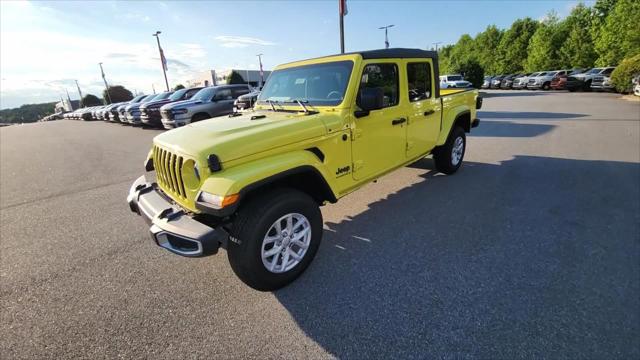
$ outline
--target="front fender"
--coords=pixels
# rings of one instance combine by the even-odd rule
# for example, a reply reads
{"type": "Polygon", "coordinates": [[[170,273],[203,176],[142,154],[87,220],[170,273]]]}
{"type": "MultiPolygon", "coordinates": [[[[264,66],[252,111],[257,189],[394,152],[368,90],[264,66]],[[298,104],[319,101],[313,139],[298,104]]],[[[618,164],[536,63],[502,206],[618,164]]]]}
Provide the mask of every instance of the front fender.
{"type": "MultiPolygon", "coordinates": [[[[305,150],[301,150],[283,154],[281,154],[248,162],[213,174],[202,183],[201,190],[212,194],[221,195],[225,195],[240,194],[253,185],[263,182],[267,179],[272,178],[279,174],[285,173],[295,169],[304,167],[311,168],[316,171],[325,179],[329,179],[327,170],[317,156],[310,152],[305,150]]],[[[330,190],[335,194],[334,188],[330,190]]]]}

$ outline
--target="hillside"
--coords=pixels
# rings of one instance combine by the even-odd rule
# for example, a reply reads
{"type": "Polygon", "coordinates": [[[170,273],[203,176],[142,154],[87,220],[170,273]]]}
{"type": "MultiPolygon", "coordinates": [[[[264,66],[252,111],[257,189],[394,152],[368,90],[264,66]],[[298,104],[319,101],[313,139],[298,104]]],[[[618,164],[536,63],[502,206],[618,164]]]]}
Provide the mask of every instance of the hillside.
{"type": "Polygon", "coordinates": [[[51,103],[31,104],[22,105],[18,108],[0,110],[0,123],[12,123],[35,122],[43,117],[54,113],[54,109],[56,102],[49,102],[51,103]]]}

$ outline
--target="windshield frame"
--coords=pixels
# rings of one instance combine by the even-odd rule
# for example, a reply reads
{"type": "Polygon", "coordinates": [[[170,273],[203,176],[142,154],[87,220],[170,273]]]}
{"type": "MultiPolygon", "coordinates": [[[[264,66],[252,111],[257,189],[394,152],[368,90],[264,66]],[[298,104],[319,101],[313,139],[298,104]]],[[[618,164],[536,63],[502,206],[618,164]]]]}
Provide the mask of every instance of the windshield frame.
{"type": "Polygon", "coordinates": [[[347,97],[347,93],[351,79],[354,73],[355,62],[349,58],[344,60],[336,60],[289,67],[274,70],[271,74],[262,88],[258,97],[256,100],[256,104],[269,106],[270,108],[272,103],[280,106],[285,105],[290,105],[300,107],[300,105],[296,103],[296,99],[302,101],[306,106],[319,107],[337,107],[342,105],[345,101],[347,97]],[[330,66],[333,65],[344,65],[348,66],[348,72],[345,73],[344,89],[338,89],[342,91],[342,98],[333,100],[323,100],[319,102],[318,99],[291,98],[287,100],[273,99],[267,98],[267,93],[270,88],[270,84],[274,83],[279,75],[284,72],[302,70],[306,68],[330,66]]]}

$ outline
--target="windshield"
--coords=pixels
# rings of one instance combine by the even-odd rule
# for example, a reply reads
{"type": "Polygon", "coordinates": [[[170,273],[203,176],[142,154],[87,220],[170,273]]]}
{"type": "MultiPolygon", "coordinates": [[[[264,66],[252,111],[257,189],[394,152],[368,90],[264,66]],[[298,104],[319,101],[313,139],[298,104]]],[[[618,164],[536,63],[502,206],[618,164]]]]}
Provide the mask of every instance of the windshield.
{"type": "Polygon", "coordinates": [[[583,73],[583,70],[579,69],[575,69],[577,70],[573,70],[569,75],[574,75],[578,74],[583,73]]]}
{"type": "Polygon", "coordinates": [[[158,96],[157,94],[153,94],[151,95],[150,95],[146,97],[141,101],[139,102],[144,103],[149,102],[154,99],[154,98],[158,96]]]}
{"type": "Polygon", "coordinates": [[[307,102],[311,105],[335,106],[342,102],[354,62],[348,61],[335,62],[316,64],[283,69],[272,72],[257,101],[288,102],[298,100],[307,102]]]}
{"type": "Polygon", "coordinates": [[[169,98],[169,100],[174,101],[180,100],[183,96],[188,90],[189,89],[182,89],[173,93],[169,98]]]}
{"type": "Polygon", "coordinates": [[[551,72],[547,73],[547,76],[554,76],[558,74],[560,72],[551,72]]]}
{"type": "Polygon", "coordinates": [[[130,101],[132,103],[136,103],[140,101],[142,99],[148,95],[140,95],[138,96],[137,96],[130,101]]]}
{"type": "Polygon", "coordinates": [[[204,88],[196,93],[191,99],[192,100],[200,101],[207,102],[205,101],[210,101],[215,91],[215,88],[211,87],[206,87],[208,88],[204,88]]]}
{"type": "Polygon", "coordinates": [[[462,76],[456,75],[454,76],[447,76],[447,80],[450,81],[461,81],[463,80],[462,76]]]}
{"type": "Polygon", "coordinates": [[[597,74],[604,69],[601,68],[595,68],[586,73],[587,74],[597,74]]]}
{"type": "Polygon", "coordinates": [[[168,96],[171,96],[172,92],[165,92],[155,96],[157,97],[153,99],[155,100],[153,101],[164,100],[170,97],[168,96]]]}

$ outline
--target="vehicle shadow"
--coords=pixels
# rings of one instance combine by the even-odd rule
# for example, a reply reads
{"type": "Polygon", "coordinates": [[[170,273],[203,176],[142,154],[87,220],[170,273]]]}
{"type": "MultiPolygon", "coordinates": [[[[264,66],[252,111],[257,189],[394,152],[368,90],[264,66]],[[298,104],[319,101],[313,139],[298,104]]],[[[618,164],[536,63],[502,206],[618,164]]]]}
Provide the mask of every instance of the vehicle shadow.
{"type": "Polygon", "coordinates": [[[545,120],[568,119],[586,117],[586,114],[570,113],[548,112],[525,112],[503,111],[478,111],[477,116],[481,119],[526,119],[545,120]]]}
{"type": "Polygon", "coordinates": [[[481,119],[481,125],[466,136],[473,137],[534,137],[542,135],[552,130],[556,125],[542,124],[516,123],[507,121],[496,121],[481,119]]]}
{"type": "MultiPolygon", "coordinates": [[[[525,156],[517,156],[500,164],[466,163],[455,176],[447,176],[434,172],[431,159],[423,159],[404,171],[424,170],[422,180],[369,205],[366,210],[338,223],[325,222],[326,232],[318,255],[306,273],[291,285],[274,293],[306,335],[334,356],[341,358],[538,358],[548,356],[574,358],[607,358],[614,354],[621,358],[637,358],[640,354],[637,340],[640,336],[640,240],[638,235],[640,231],[640,164],[608,161],[591,161],[525,156]]],[[[375,193],[377,184],[371,184],[362,190],[375,193]]]]}
{"type": "Polygon", "coordinates": [[[494,89],[496,90],[483,90],[479,93],[482,98],[509,97],[519,97],[536,96],[540,96],[552,94],[552,93],[548,91],[542,92],[544,91],[538,91],[516,90],[512,90],[507,92],[501,91],[503,92],[495,92],[500,90],[494,89]]]}

